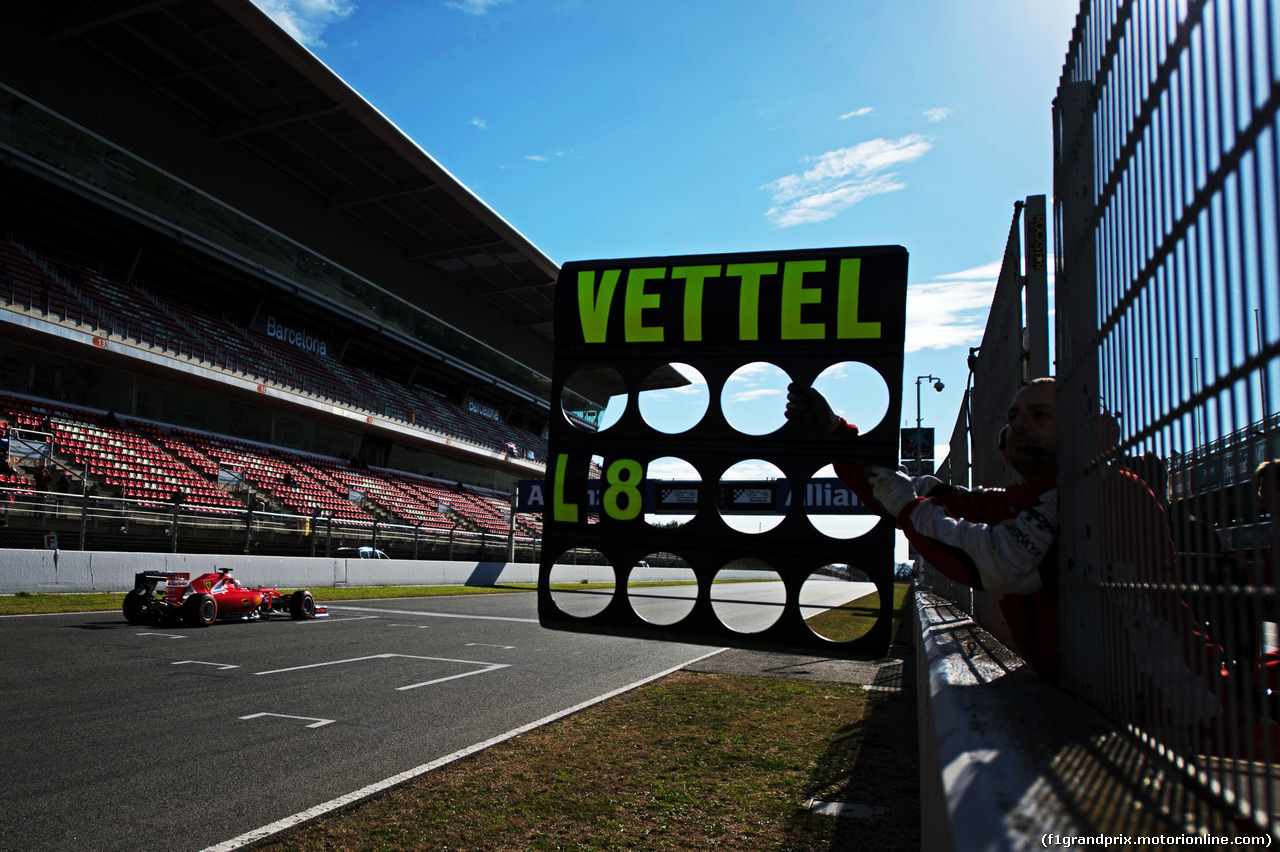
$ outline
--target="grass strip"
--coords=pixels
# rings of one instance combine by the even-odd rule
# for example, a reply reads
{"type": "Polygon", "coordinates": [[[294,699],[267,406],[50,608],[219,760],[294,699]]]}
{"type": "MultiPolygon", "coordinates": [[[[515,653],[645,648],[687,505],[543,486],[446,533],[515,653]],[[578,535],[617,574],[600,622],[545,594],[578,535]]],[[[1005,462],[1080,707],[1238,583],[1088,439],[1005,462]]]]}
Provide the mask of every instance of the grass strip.
{"type": "Polygon", "coordinates": [[[867,693],[856,685],[728,675],[680,672],[464,759],[351,808],[304,826],[262,847],[279,852],[313,850],[510,850],[514,852],[729,849],[752,850],[917,849],[919,844],[914,695],[867,693]],[[809,799],[854,801],[870,810],[865,819],[838,819],[806,809],[809,799]]]}
{"type": "MultiPolygon", "coordinates": [[[[850,601],[806,619],[806,623],[819,635],[829,640],[838,642],[851,641],[865,635],[879,619],[881,604],[879,592],[874,592],[869,595],[850,601]]],[[[897,583],[894,587],[892,610],[893,614],[890,626],[890,636],[896,636],[905,610],[907,595],[913,586],[905,583],[897,583]]]]}

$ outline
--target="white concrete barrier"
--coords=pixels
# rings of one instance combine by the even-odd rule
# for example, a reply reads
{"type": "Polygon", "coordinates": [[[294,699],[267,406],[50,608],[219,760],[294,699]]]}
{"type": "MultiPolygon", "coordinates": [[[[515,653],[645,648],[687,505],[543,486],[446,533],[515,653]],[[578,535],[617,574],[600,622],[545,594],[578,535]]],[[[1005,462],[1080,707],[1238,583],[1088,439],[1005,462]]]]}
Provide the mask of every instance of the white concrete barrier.
{"type": "MultiPolygon", "coordinates": [[[[1098,791],[1063,782],[1061,756],[1077,749],[1096,753],[1096,742],[1114,729],[1098,712],[1035,675],[1010,651],[947,600],[925,591],[916,591],[918,708],[921,787],[921,848],[937,852],[1025,850],[1047,848],[1049,838],[1098,838],[1100,829],[1081,816],[1089,809],[1080,802],[1098,797],[1098,791]]],[[[1118,797],[1121,791],[1109,789],[1106,795],[1118,797]]]]}
{"type": "MultiPolygon", "coordinates": [[[[349,585],[484,585],[500,583],[536,583],[539,566],[530,563],[460,562],[416,560],[368,560],[344,558],[94,552],[56,550],[0,550],[0,594],[31,593],[122,592],[133,589],[135,573],[143,571],[205,573],[228,567],[242,584],[288,588],[316,588],[349,585]]],[[[611,569],[595,569],[587,573],[601,573],[600,583],[613,580],[611,569]]]]}
{"type": "MultiPolygon", "coordinates": [[[[419,560],[144,553],[50,550],[0,550],[0,594],[37,593],[123,592],[132,589],[137,571],[187,572],[194,576],[228,567],[242,584],[294,589],[344,586],[415,585],[484,585],[537,582],[539,566],[535,563],[467,562],[419,560]]],[[[612,583],[617,579],[611,566],[557,565],[551,579],[557,583],[612,583]]],[[[661,568],[634,568],[630,579],[664,581],[695,580],[693,571],[661,568]]],[[[758,579],[759,571],[722,571],[718,576],[731,579],[758,579]]]]}

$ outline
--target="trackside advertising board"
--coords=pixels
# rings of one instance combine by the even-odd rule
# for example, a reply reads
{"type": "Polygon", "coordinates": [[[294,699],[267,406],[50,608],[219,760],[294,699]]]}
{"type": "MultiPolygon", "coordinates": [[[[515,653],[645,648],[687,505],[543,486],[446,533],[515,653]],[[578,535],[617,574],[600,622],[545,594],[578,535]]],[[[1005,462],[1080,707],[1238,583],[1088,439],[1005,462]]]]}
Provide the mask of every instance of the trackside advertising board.
{"type": "MultiPolygon", "coordinates": [[[[574,262],[562,267],[555,294],[556,345],[547,473],[543,486],[543,545],[539,581],[539,621],[549,628],[745,647],[822,648],[822,653],[877,654],[887,646],[892,602],[894,534],[887,519],[853,538],[820,531],[809,511],[833,512],[838,500],[857,513],[849,495],[819,471],[837,459],[894,466],[898,459],[908,254],[902,247],[881,246],[574,262]],[[825,370],[850,361],[870,367],[888,395],[887,412],[856,437],[831,437],[809,418],[785,422],[766,434],[735,427],[721,406],[721,393],[734,373],[747,365],[772,364],[796,384],[812,385],[825,370]],[[848,576],[845,566],[870,578],[879,594],[878,620],[870,631],[851,641],[834,642],[815,633],[805,621],[814,608],[802,606],[801,589],[812,576],[848,576]],[[745,570],[781,582],[786,598],[773,604],[773,623],[744,632],[724,624],[717,606],[717,572],[745,570]],[[678,565],[698,582],[689,611],[676,620],[657,623],[637,613],[638,587],[628,587],[633,572],[653,561],[678,565]],[[640,415],[640,391],[679,387],[686,382],[674,364],[693,366],[707,381],[711,403],[699,422],[674,434],[640,415]],[[592,589],[586,607],[551,585],[557,568],[571,564],[612,569],[613,590],[592,589]],[[619,420],[601,431],[587,426],[579,408],[583,395],[600,403],[607,394],[626,394],[627,404],[619,420]],[[650,463],[677,457],[697,471],[695,482],[648,479],[650,463]],[[772,463],[782,474],[770,483],[736,481],[729,469],[752,459],[772,463]],[[730,525],[736,511],[753,505],[780,518],[771,529],[747,532],[730,525]],[[663,522],[657,504],[676,500],[685,521],[676,527],[663,522]]],[[[782,411],[786,394],[774,393],[769,402],[782,411]]]]}

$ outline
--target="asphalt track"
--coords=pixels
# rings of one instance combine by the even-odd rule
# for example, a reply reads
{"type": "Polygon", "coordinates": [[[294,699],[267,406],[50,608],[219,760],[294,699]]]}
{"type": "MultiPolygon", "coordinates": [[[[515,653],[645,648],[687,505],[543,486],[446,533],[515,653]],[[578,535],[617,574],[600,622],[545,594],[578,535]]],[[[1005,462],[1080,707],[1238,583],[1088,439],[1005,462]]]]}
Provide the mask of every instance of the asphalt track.
{"type": "MultiPolygon", "coordinates": [[[[327,807],[368,794],[699,659],[714,648],[545,630],[537,624],[535,596],[516,594],[370,601],[332,604],[331,617],[309,621],[221,622],[209,628],[131,626],[117,612],[0,618],[0,850],[230,850],[327,807]]],[[[771,621],[767,583],[718,586],[717,594],[766,601],[758,617],[771,621]]],[[[848,600],[860,584],[841,584],[848,600]]]]}

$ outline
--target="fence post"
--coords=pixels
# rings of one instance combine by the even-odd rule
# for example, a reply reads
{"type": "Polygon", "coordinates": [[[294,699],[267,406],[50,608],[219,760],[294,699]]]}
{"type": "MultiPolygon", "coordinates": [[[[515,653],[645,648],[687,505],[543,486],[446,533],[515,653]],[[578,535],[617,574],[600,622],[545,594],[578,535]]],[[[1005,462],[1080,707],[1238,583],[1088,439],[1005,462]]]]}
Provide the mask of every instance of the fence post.
{"type": "MultiPolygon", "coordinates": [[[[1097,460],[1103,451],[1099,354],[1095,336],[1098,330],[1095,226],[1097,221],[1094,192],[1093,86],[1090,80],[1063,83],[1054,108],[1056,236],[1056,313],[1059,410],[1061,556],[1060,594],[1062,624],[1072,624],[1074,636],[1100,636],[1104,631],[1100,613],[1103,596],[1099,587],[1103,566],[1097,532],[1107,521],[1100,516],[1100,466],[1097,460]]],[[[1061,642],[1063,683],[1078,691],[1087,700],[1098,701],[1097,646],[1078,640],[1061,642]]]]}
{"type": "Polygon", "coordinates": [[[89,470],[88,464],[86,461],[82,473],[82,492],[80,526],[80,537],[79,548],[82,552],[86,550],[87,544],[87,513],[89,498],[89,487],[87,479],[89,470]]]}
{"type": "Polygon", "coordinates": [[[512,503],[509,509],[509,528],[507,553],[506,562],[515,562],[516,510],[514,494],[512,497],[512,503]]]}
{"type": "Polygon", "coordinates": [[[244,552],[247,554],[251,552],[252,536],[254,510],[250,504],[246,509],[245,516],[245,539],[244,552]]]}

